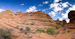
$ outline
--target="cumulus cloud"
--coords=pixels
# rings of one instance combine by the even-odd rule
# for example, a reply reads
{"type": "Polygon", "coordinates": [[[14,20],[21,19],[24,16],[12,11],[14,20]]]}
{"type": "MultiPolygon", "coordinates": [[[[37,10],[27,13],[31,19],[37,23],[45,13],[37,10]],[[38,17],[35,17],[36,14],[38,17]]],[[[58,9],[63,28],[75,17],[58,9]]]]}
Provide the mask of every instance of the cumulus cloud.
{"type": "Polygon", "coordinates": [[[64,10],[64,8],[67,8],[69,4],[71,7],[72,5],[70,3],[66,2],[62,3],[62,2],[59,3],[55,2],[49,5],[51,7],[49,8],[56,12],[64,10]]]}
{"type": "Polygon", "coordinates": [[[47,1],[43,2],[43,4],[48,4],[49,2],[50,1],[47,1]]]}
{"type": "Polygon", "coordinates": [[[56,16],[56,12],[52,11],[48,13],[50,14],[48,15],[52,15],[53,17],[56,16]]]}
{"type": "Polygon", "coordinates": [[[63,0],[54,0],[54,2],[58,2],[63,0]]]}
{"type": "Polygon", "coordinates": [[[75,5],[72,5],[72,6],[67,9],[69,10],[66,10],[66,13],[62,13],[62,18],[65,19],[66,19],[66,20],[68,24],[70,20],[65,18],[67,18],[68,18],[68,14],[71,10],[75,10],[75,5]]]}
{"type": "Polygon", "coordinates": [[[67,18],[68,17],[68,13],[63,13],[61,14],[63,18],[67,18]]]}
{"type": "Polygon", "coordinates": [[[54,3],[50,4],[50,9],[54,9],[52,10],[56,12],[63,10],[63,8],[62,8],[60,3],[54,3]]]}
{"type": "Polygon", "coordinates": [[[70,3],[66,2],[64,3],[62,3],[63,8],[69,7],[68,6],[68,4],[70,3]]]}
{"type": "Polygon", "coordinates": [[[75,5],[71,5],[73,6],[67,9],[69,10],[66,10],[66,13],[62,13],[62,17],[65,18],[69,17],[68,16],[69,11],[74,10],[75,10],[75,5]]]}
{"type": "Polygon", "coordinates": [[[55,3],[53,3],[49,5],[51,10],[52,9],[54,9],[52,10],[56,12],[64,10],[64,8],[67,8],[69,4],[70,5],[72,5],[67,2],[61,3],[63,2],[57,3],[53,2],[55,3]]]}
{"type": "Polygon", "coordinates": [[[23,5],[25,4],[21,4],[19,5],[23,5]]]}
{"type": "Polygon", "coordinates": [[[36,6],[30,6],[29,9],[26,10],[26,12],[34,12],[38,11],[36,6]]]}
{"type": "Polygon", "coordinates": [[[52,15],[53,17],[56,17],[57,15],[59,15],[59,12],[62,12],[60,13],[61,17],[59,16],[60,18],[59,19],[61,22],[64,18],[66,21],[69,22],[69,19],[68,19],[68,13],[69,13],[69,11],[71,11],[71,10],[75,10],[75,5],[73,5],[68,2],[63,2],[63,3],[62,2],[58,2],[63,0],[54,0],[54,2],[51,4],[49,6],[51,7],[49,9],[51,9],[52,11],[49,12],[49,15],[52,15]],[[66,7],[68,10],[65,10],[66,7]],[[68,7],[69,7],[69,8],[68,7]],[[65,10],[65,11],[64,10],[65,10]],[[64,11],[64,12],[63,11],[64,11]]]}
{"type": "Polygon", "coordinates": [[[63,21],[63,18],[62,17],[58,17],[59,20],[62,21],[63,21]]]}
{"type": "Polygon", "coordinates": [[[0,12],[5,11],[4,9],[0,9],[0,12]]]}
{"type": "Polygon", "coordinates": [[[69,23],[70,21],[70,19],[67,19],[66,22],[69,23]]]}

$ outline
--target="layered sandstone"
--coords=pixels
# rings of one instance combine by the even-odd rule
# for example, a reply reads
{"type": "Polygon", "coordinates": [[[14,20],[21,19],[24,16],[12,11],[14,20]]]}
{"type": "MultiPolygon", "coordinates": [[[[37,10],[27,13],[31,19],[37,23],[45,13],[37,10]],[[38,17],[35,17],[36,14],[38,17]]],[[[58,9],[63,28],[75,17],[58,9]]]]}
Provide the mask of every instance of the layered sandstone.
{"type": "MultiPolygon", "coordinates": [[[[5,29],[9,29],[10,30],[12,34],[16,35],[17,37],[11,39],[51,39],[49,38],[54,39],[66,39],[64,38],[69,39],[70,39],[75,35],[70,33],[61,34],[67,30],[63,31],[64,27],[60,27],[59,29],[55,29],[55,26],[58,26],[56,23],[57,22],[63,23],[62,22],[58,20],[55,22],[53,20],[47,13],[40,11],[28,13],[29,12],[24,13],[20,11],[15,13],[13,11],[9,10],[4,10],[6,11],[0,12],[0,28],[5,29]],[[59,31],[59,34],[55,34],[54,36],[50,35],[45,32],[46,33],[36,33],[36,30],[39,29],[46,30],[48,28],[53,28],[56,30],[54,31],[59,31]],[[30,32],[28,34],[22,33],[20,29],[23,29],[25,32],[25,28],[28,27],[30,28],[30,32]],[[67,37],[66,38],[66,36],[67,36],[67,37]]],[[[64,20],[63,22],[65,22],[64,20]]],[[[62,25],[58,25],[60,26],[62,25]]],[[[75,31],[74,29],[73,31],[75,31]]],[[[71,30],[70,32],[72,32],[71,30]]]]}
{"type": "MultiPolygon", "coordinates": [[[[2,12],[0,12],[0,22],[13,25],[14,23],[16,27],[18,25],[23,26],[21,25],[27,26],[55,26],[56,25],[53,20],[47,13],[40,11],[28,13],[29,12],[24,13],[20,11],[21,12],[18,12],[14,13],[14,12],[10,10],[6,10],[2,12]],[[33,25],[32,24],[33,22],[33,25]]],[[[41,27],[41,28],[42,28],[43,27],[41,27]]]]}

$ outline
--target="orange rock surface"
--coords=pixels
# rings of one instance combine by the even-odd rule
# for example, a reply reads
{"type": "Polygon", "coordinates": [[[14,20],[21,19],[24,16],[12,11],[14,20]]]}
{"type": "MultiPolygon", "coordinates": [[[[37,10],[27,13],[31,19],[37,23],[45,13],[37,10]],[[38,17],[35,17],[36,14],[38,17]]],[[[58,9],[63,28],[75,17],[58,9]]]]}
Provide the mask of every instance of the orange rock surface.
{"type": "MultiPolygon", "coordinates": [[[[14,12],[10,10],[6,10],[2,12],[0,12],[0,28],[5,29],[9,29],[11,32],[13,34],[19,37],[15,37],[11,39],[73,39],[71,38],[75,39],[75,29],[68,29],[64,31],[63,29],[65,28],[63,27],[58,28],[60,29],[55,29],[55,28],[57,25],[55,21],[47,14],[44,12],[40,11],[28,13],[29,12],[24,13],[20,12],[22,11],[15,13],[14,12]],[[36,32],[37,29],[41,29],[46,30],[48,28],[54,28],[57,33],[59,31],[61,33],[58,34],[52,35],[45,33],[47,32],[43,33],[33,33],[36,32]],[[27,34],[23,33],[22,34],[20,30],[22,27],[24,31],[26,27],[30,27],[30,32],[27,34]],[[71,31],[69,33],[66,31],[71,31]]],[[[60,26],[60,25],[59,24],[59,26],[60,26]]]]}

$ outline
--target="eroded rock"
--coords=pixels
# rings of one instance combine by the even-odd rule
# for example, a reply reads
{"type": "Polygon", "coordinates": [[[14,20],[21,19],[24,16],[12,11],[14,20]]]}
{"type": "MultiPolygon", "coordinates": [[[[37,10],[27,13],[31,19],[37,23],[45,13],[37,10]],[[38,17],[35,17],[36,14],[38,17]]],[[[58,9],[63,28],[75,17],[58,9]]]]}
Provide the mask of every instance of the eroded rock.
{"type": "Polygon", "coordinates": [[[68,17],[70,20],[70,21],[66,26],[65,24],[66,27],[71,29],[75,29],[75,11],[71,11],[68,13],[68,17]]]}
{"type": "Polygon", "coordinates": [[[70,23],[71,23],[75,24],[75,11],[70,11],[68,15],[69,20],[70,18],[70,23]]]}

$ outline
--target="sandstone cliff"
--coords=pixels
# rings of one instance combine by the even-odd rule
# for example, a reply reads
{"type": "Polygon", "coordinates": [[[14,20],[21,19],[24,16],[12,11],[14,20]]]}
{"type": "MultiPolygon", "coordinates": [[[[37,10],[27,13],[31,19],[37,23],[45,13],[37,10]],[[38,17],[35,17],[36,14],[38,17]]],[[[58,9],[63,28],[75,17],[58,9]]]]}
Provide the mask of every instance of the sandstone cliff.
{"type": "Polygon", "coordinates": [[[17,23],[18,25],[18,23],[28,25],[32,25],[30,24],[34,23],[34,25],[41,26],[56,26],[52,24],[55,24],[53,20],[47,13],[40,11],[28,13],[29,12],[24,13],[20,11],[15,13],[13,11],[9,10],[4,10],[6,11],[0,12],[0,21],[6,23],[15,23],[13,24],[17,23]]]}

